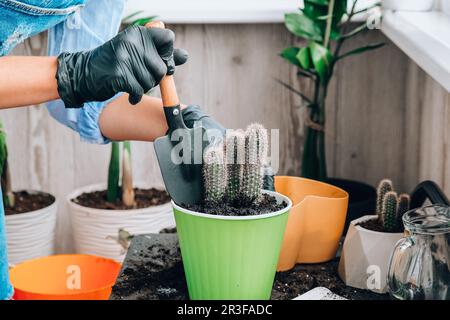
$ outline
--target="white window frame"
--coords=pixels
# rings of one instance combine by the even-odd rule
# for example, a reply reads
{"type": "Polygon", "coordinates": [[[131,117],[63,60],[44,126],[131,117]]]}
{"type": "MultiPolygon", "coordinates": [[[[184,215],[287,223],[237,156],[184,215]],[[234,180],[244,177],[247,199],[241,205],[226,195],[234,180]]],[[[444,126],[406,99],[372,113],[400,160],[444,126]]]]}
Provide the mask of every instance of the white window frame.
{"type": "MultiPolygon", "coordinates": [[[[203,23],[279,23],[283,22],[284,14],[288,12],[294,12],[304,5],[302,0],[162,0],[128,0],[125,9],[125,16],[143,9],[143,13],[138,16],[158,15],[161,20],[170,23],[190,24],[203,23]]],[[[358,0],[358,7],[366,6],[378,2],[377,0],[358,0]]]]}

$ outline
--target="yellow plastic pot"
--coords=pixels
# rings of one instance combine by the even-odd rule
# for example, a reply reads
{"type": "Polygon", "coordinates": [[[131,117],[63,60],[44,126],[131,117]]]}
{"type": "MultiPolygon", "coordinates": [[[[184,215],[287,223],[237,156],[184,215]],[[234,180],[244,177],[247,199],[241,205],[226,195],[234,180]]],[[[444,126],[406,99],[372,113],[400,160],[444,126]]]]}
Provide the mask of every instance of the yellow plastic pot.
{"type": "Polygon", "coordinates": [[[318,263],[328,261],[334,258],[336,254],[345,223],[348,204],[348,193],[341,189],[331,185],[313,180],[298,177],[280,176],[275,176],[275,190],[291,199],[292,205],[285,232],[281,251],[277,269],[279,271],[285,271],[293,268],[296,263],[318,263]]]}

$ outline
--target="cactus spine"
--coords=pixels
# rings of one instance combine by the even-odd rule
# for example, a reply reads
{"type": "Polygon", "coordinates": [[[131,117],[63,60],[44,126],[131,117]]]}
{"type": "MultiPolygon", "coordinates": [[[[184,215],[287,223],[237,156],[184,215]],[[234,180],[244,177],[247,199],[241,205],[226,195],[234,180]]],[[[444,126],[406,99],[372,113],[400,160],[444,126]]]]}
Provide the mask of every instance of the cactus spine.
{"type": "Polygon", "coordinates": [[[263,183],[262,167],[266,160],[268,147],[268,142],[267,131],[261,124],[254,123],[247,127],[245,135],[245,161],[243,177],[241,187],[242,200],[244,204],[249,204],[254,202],[258,203],[260,201],[263,183]]]}
{"type": "Polygon", "coordinates": [[[226,188],[226,169],[224,163],[223,143],[214,146],[210,146],[205,152],[204,157],[203,173],[205,189],[205,201],[207,205],[213,205],[221,203],[224,200],[226,188]]]}
{"type": "Polygon", "coordinates": [[[237,202],[240,192],[242,178],[243,174],[243,170],[245,161],[245,134],[243,130],[233,130],[227,131],[225,152],[226,152],[227,185],[227,201],[232,204],[237,202]]]}

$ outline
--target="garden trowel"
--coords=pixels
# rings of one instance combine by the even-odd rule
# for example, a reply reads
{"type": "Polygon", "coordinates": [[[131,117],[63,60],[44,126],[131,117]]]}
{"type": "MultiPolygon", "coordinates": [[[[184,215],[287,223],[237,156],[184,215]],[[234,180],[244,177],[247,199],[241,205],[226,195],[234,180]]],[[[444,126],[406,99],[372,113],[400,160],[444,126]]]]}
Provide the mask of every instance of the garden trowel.
{"type": "Polygon", "coordinates": [[[183,120],[179,105],[179,101],[173,77],[171,76],[165,76],[159,84],[163,103],[164,111],[169,130],[166,136],[156,139],[154,143],[155,150],[166,189],[174,202],[178,204],[197,204],[201,202],[203,193],[202,168],[202,159],[203,151],[207,144],[203,139],[204,129],[201,127],[187,128],[183,120]]]}

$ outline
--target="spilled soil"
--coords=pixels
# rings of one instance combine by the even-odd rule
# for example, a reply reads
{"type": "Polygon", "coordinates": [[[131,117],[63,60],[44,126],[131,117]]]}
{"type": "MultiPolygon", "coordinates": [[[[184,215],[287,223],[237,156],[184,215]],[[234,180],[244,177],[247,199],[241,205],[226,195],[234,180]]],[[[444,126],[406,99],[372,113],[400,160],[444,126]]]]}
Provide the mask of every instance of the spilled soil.
{"type": "MultiPolygon", "coordinates": [[[[113,289],[110,299],[117,300],[127,299],[148,300],[182,300],[189,299],[181,257],[176,234],[165,234],[155,235],[137,236],[133,241],[123,265],[123,269],[113,289]]],[[[286,300],[295,298],[318,286],[325,287],[334,293],[348,299],[359,300],[386,300],[390,298],[388,294],[383,295],[364,290],[348,287],[341,280],[337,274],[338,259],[325,263],[317,264],[297,265],[289,271],[277,273],[270,298],[276,300],[286,300]]],[[[174,230],[166,230],[170,232],[174,230]]]]}
{"type": "Polygon", "coordinates": [[[107,192],[106,190],[84,193],[72,200],[74,202],[82,206],[91,208],[113,210],[118,210],[137,209],[146,208],[151,206],[155,206],[167,203],[170,201],[170,197],[166,191],[154,188],[148,189],[143,189],[135,188],[135,206],[127,206],[119,199],[114,202],[108,202],[106,196],[107,192]]]}
{"type": "Polygon", "coordinates": [[[275,212],[281,210],[287,206],[287,202],[278,203],[275,197],[267,194],[263,194],[260,203],[254,203],[249,206],[238,202],[238,203],[231,205],[225,202],[223,203],[212,205],[203,204],[197,205],[180,205],[183,207],[192,211],[215,215],[232,216],[246,216],[266,214],[275,212]]]}
{"type": "Polygon", "coordinates": [[[13,207],[5,207],[5,215],[12,215],[17,214],[24,213],[37,210],[42,209],[49,206],[55,202],[55,198],[51,195],[46,193],[36,192],[18,191],[20,192],[14,192],[15,199],[15,203],[13,207]]]}

